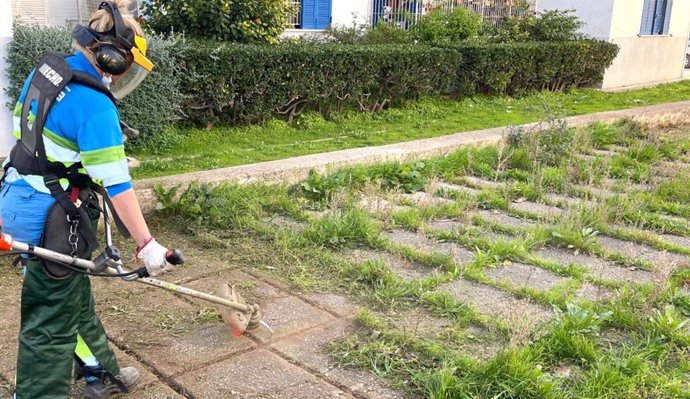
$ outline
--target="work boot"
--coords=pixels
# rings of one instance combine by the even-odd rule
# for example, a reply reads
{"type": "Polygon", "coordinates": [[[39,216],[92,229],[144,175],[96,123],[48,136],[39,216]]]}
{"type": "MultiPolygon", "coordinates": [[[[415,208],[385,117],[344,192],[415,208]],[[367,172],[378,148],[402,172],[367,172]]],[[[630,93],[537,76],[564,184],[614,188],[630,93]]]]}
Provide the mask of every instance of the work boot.
{"type": "MultiPolygon", "coordinates": [[[[98,380],[87,384],[84,393],[84,399],[104,399],[112,395],[124,392],[119,385],[107,378],[106,381],[98,380]]],[[[140,379],[140,373],[135,367],[127,367],[120,369],[120,373],[115,378],[130,391],[133,389],[140,379]]]]}

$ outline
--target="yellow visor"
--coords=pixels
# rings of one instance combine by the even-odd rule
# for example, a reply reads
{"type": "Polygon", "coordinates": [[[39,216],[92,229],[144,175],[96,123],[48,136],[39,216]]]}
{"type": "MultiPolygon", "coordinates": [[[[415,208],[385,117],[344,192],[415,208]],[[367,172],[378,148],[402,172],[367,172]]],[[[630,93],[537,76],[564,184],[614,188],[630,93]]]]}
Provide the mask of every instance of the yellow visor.
{"type": "Polygon", "coordinates": [[[133,57],[133,62],[136,63],[149,72],[153,70],[154,64],[146,57],[147,47],[147,43],[146,39],[140,36],[135,36],[135,46],[131,50],[133,57]]]}

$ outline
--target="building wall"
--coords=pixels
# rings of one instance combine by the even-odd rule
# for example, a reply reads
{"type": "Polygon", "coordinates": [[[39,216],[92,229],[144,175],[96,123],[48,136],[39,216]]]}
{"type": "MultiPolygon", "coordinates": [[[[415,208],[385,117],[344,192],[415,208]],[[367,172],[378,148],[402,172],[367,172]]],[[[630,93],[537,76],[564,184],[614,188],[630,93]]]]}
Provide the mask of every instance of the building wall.
{"type": "Polygon", "coordinates": [[[677,0],[673,2],[668,36],[639,36],[643,10],[644,0],[616,0],[612,19],[610,41],[619,45],[621,49],[615,61],[607,71],[602,85],[602,89],[616,89],[649,85],[682,79],[690,24],[690,1],[677,0]]]}
{"type": "Polygon", "coordinates": [[[332,7],[332,24],[342,26],[352,26],[354,22],[359,25],[361,24],[365,24],[370,20],[372,9],[370,0],[333,0],[332,7]]]}
{"type": "Polygon", "coordinates": [[[3,89],[9,86],[9,81],[6,73],[4,73],[7,67],[6,58],[7,45],[11,42],[12,36],[12,4],[11,0],[0,0],[0,95],[0,157],[6,157],[15,141],[12,132],[12,115],[6,104],[16,101],[8,97],[3,89]]]}
{"type": "Polygon", "coordinates": [[[542,11],[550,9],[576,9],[576,14],[587,24],[580,30],[592,37],[618,44],[621,50],[610,68],[606,71],[602,85],[602,89],[620,89],[650,85],[682,79],[690,24],[690,0],[674,0],[668,36],[640,36],[644,0],[537,0],[537,10],[542,11]]]}
{"type": "Polygon", "coordinates": [[[610,35],[614,9],[615,0],[536,0],[536,6],[537,12],[552,10],[575,10],[574,14],[578,16],[585,24],[580,31],[590,37],[607,40],[610,35]]]}

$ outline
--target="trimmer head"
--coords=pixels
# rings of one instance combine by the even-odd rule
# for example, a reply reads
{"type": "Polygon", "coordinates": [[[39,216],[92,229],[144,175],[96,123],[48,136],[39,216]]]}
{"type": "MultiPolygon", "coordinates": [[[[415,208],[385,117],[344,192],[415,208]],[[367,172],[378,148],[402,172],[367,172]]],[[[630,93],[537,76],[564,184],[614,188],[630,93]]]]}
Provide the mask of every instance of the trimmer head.
{"type": "Polygon", "coordinates": [[[251,330],[257,328],[261,322],[262,314],[258,304],[248,305],[239,293],[233,287],[226,283],[220,283],[217,294],[221,298],[247,306],[247,310],[243,311],[220,305],[219,310],[223,320],[231,329],[233,336],[238,337],[242,335],[247,330],[251,330]]]}

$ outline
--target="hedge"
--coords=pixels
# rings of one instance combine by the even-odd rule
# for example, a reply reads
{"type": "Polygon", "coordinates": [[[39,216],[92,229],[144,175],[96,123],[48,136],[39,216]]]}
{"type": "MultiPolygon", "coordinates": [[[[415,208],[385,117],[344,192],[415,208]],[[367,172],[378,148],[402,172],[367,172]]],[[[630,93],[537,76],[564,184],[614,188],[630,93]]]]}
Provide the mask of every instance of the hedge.
{"type": "MultiPolygon", "coordinates": [[[[133,144],[145,143],[147,138],[181,118],[199,125],[208,126],[218,123],[241,124],[259,123],[275,116],[291,121],[305,109],[315,109],[327,116],[347,108],[376,111],[424,96],[491,94],[519,95],[529,91],[555,90],[598,83],[618,52],[617,45],[595,40],[493,44],[468,43],[440,48],[417,45],[399,45],[287,44],[269,46],[180,41],[153,36],[150,40],[151,56],[157,66],[141,87],[121,103],[121,114],[128,123],[142,130],[143,138],[133,144]]],[[[63,28],[35,28],[18,25],[9,49],[10,98],[16,98],[24,79],[43,51],[69,51],[69,31],[63,28]]]]}
{"type": "Polygon", "coordinates": [[[615,44],[597,40],[582,39],[562,42],[536,42],[501,44],[467,44],[454,47],[459,54],[461,60],[457,75],[457,90],[464,95],[473,95],[478,93],[495,95],[499,94],[518,95],[531,91],[539,91],[543,90],[560,91],[571,86],[580,87],[593,85],[602,81],[605,70],[610,66],[619,51],[619,47],[615,44]]]}
{"type": "Polygon", "coordinates": [[[183,82],[184,91],[187,96],[186,113],[199,123],[220,122],[238,124],[261,122],[277,114],[284,116],[289,121],[306,108],[316,109],[326,115],[344,108],[355,107],[361,110],[377,111],[401,101],[442,94],[454,81],[454,72],[458,67],[459,58],[454,51],[418,46],[349,46],[321,44],[288,44],[279,46],[222,45],[218,46],[190,46],[184,55],[185,76],[183,82]]]}
{"type": "MultiPolygon", "coordinates": [[[[149,39],[149,56],[155,64],[154,70],[139,88],[120,102],[119,107],[121,117],[131,126],[140,130],[141,136],[129,145],[145,142],[163,128],[181,119],[183,115],[182,110],[183,96],[180,91],[178,60],[174,55],[179,53],[178,43],[174,40],[152,35],[149,39]]],[[[42,54],[49,51],[64,52],[71,52],[71,40],[70,29],[63,27],[36,27],[14,24],[14,36],[8,47],[8,64],[7,73],[9,77],[10,85],[6,90],[9,98],[16,99],[27,76],[42,54]]],[[[13,104],[7,104],[11,109],[13,104]]]]}

